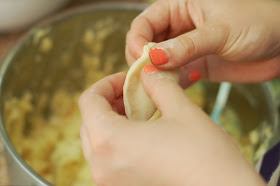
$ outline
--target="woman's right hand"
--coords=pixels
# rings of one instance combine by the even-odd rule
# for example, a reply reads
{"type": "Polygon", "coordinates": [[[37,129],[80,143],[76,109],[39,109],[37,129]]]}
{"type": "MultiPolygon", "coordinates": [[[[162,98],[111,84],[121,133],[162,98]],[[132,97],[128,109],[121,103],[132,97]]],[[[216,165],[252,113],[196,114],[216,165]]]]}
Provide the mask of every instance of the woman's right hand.
{"type": "Polygon", "coordinates": [[[181,81],[184,88],[184,82],[189,82],[189,76],[192,71],[199,70],[202,74],[202,78],[214,81],[253,82],[269,80],[279,76],[280,72],[280,21],[279,17],[280,7],[280,2],[269,0],[163,0],[159,0],[148,8],[133,21],[131,28],[127,35],[126,56],[130,66],[142,52],[142,47],[149,42],[160,42],[150,50],[150,56],[154,65],[160,69],[169,69],[178,67],[182,67],[181,81]]]}
{"type": "Polygon", "coordinates": [[[164,77],[160,72],[154,71],[146,71],[144,67],[141,77],[144,87],[148,95],[153,101],[161,112],[162,116],[158,120],[152,121],[137,121],[129,120],[124,116],[123,87],[126,75],[122,73],[115,74],[100,80],[83,93],[80,99],[80,106],[83,122],[81,129],[81,137],[84,154],[90,166],[92,175],[97,185],[102,186],[187,186],[193,185],[198,186],[265,186],[264,182],[254,169],[245,159],[231,137],[216,124],[196,105],[185,95],[183,90],[174,82],[164,77]]]}

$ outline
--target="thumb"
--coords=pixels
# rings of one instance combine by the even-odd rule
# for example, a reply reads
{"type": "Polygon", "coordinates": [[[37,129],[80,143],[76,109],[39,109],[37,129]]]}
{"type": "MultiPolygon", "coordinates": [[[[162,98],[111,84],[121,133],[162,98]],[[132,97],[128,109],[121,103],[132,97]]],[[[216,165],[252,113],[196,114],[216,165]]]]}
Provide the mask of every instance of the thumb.
{"type": "Polygon", "coordinates": [[[206,55],[218,53],[225,43],[227,39],[228,33],[229,33],[227,27],[222,25],[213,25],[208,24],[198,28],[190,32],[181,35],[175,38],[159,43],[150,49],[149,55],[153,64],[158,68],[163,69],[167,69],[174,68],[182,66],[191,61],[198,58],[206,55]]]}
{"type": "Polygon", "coordinates": [[[146,70],[144,66],[144,70],[143,70],[141,75],[143,87],[144,87],[145,91],[154,103],[157,108],[161,112],[163,117],[166,116],[175,116],[177,117],[179,113],[181,113],[182,109],[191,109],[185,107],[190,105],[190,104],[195,106],[187,97],[184,92],[182,88],[173,80],[166,78],[161,72],[156,69],[153,71],[150,70],[152,69],[146,70]]]}

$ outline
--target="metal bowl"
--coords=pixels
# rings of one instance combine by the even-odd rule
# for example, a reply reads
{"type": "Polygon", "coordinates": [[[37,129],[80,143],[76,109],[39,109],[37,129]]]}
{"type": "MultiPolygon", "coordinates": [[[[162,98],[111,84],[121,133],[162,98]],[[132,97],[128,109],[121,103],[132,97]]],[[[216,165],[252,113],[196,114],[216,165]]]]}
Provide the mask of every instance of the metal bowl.
{"type": "Polygon", "coordinates": [[[118,59],[119,63],[125,63],[124,53],[125,41],[125,35],[129,28],[131,21],[145,8],[145,4],[121,3],[111,3],[109,4],[99,4],[89,5],[69,11],[52,19],[48,20],[31,30],[16,46],[9,54],[4,61],[1,71],[0,87],[1,101],[1,120],[0,129],[6,151],[5,151],[8,164],[9,173],[11,178],[11,185],[51,185],[28,166],[26,162],[19,155],[13,145],[5,129],[5,119],[3,116],[4,103],[10,96],[21,97],[28,89],[34,96],[34,102],[37,102],[43,92],[48,92],[50,96],[55,92],[57,87],[64,87],[71,92],[83,89],[82,83],[85,78],[84,73],[74,73],[82,70],[81,63],[81,55],[82,51],[87,50],[81,42],[81,38],[87,29],[92,29],[97,21],[111,17],[118,26],[105,40],[105,49],[101,55],[101,59],[105,60],[107,55],[113,51],[119,54],[118,59]],[[51,52],[42,52],[41,44],[40,37],[41,34],[45,34],[53,40],[51,52]],[[59,62],[64,52],[71,53],[71,58],[67,66],[59,62]]]}
{"type": "MultiPolygon", "coordinates": [[[[105,40],[105,48],[101,54],[101,59],[105,61],[107,56],[113,52],[120,54],[117,56],[117,62],[113,69],[118,73],[119,69],[119,64],[125,64],[124,50],[125,44],[125,35],[129,28],[130,24],[134,17],[140,13],[146,6],[145,4],[117,3],[112,3],[108,4],[96,4],[76,9],[47,21],[31,30],[16,46],[9,54],[5,60],[0,73],[1,118],[0,127],[1,136],[4,142],[5,149],[5,153],[8,163],[8,167],[12,185],[51,185],[34,171],[20,156],[11,141],[5,129],[4,104],[5,100],[11,97],[21,97],[26,91],[30,91],[34,96],[34,103],[38,102],[41,95],[47,92],[51,97],[59,86],[66,89],[70,92],[85,89],[81,82],[85,81],[85,77],[81,65],[81,54],[86,50],[81,42],[81,38],[87,29],[92,29],[94,24],[99,20],[111,18],[119,25],[105,40]],[[52,39],[52,49],[49,51],[40,45],[38,33],[43,32],[52,39]],[[72,55],[66,65],[60,61],[66,51],[72,55]]],[[[244,130],[248,131],[265,121],[272,127],[275,135],[279,135],[278,125],[277,123],[278,119],[272,99],[267,86],[268,85],[264,84],[234,84],[232,92],[230,96],[229,105],[236,109],[244,125],[244,130]]],[[[204,86],[206,89],[208,102],[213,103],[217,92],[218,84],[205,82],[204,86]]],[[[44,115],[48,115],[47,109],[44,115]]]]}

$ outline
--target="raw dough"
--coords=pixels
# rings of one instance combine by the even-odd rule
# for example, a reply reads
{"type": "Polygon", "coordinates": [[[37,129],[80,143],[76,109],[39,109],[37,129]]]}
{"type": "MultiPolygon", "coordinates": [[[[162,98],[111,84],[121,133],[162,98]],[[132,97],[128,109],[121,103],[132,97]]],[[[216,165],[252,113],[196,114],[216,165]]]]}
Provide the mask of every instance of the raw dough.
{"type": "MultiPolygon", "coordinates": [[[[150,119],[153,115],[157,109],[156,108],[152,100],[148,96],[145,91],[141,81],[141,71],[145,65],[152,65],[149,55],[149,51],[151,47],[155,45],[155,43],[149,43],[144,46],[143,53],[141,57],[132,65],[127,74],[123,89],[123,95],[125,110],[127,117],[132,120],[140,120],[145,121],[150,119]]],[[[179,75],[178,70],[170,70],[166,71],[159,71],[163,76],[178,82],[179,75]]],[[[156,118],[161,117],[158,113],[156,118]]],[[[155,120],[154,116],[152,120],[155,120]]]]}

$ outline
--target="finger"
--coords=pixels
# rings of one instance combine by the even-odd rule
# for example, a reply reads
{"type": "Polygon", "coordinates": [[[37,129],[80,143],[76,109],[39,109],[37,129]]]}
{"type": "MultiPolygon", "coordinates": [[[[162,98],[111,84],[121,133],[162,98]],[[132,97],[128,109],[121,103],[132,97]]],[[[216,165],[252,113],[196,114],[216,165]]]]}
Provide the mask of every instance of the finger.
{"type": "Polygon", "coordinates": [[[83,120],[88,120],[100,118],[111,118],[108,116],[115,116],[119,115],[115,112],[113,112],[113,108],[112,108],[111,104],[120,97],[122,96],[123,92],[123,87],[126,75],[125,73],[121,72],[122,73],[115,74],[107,77],[99,81],[93,85],[87,90],[84,92],[80,98],[79,103],[80,108],[83,120]]]}
{"type": "Polygon", "coordinates": [[[186,108],[186,106],[190,104],[190,102],[187,98],[183,91],[177,83],[164,77],[160,72],[149,72],[147,73],[143,71],[141,75],[143,86],[148,96],[152,99],[156,106],[161,112],[163,117],[166,116],[174,116],[178,117],[179,114],[182,109],[186,108]]]}
{"type": "Polygon", "coordinates": [[[134,63],[138,56],[140,56],[142,54],[143,46],[147,44],[149,42],[153,40],[148,40],[145,38],[141,36],[139,36],[134,33],[131,32],[133,31],[129,31],[127,34],[126,43],[126,47],[125,51],[126,59],[130,67],[133,63],[134,63]]]}
{"type": "Polygon", "coordinates": [[[201,79],[206,79],[207,73],[207,68],[206,68],[203,66],[207,63],[204,62],[205,58],[204,57],[193,61],[192,62],[181,67],[179,82],[179,84],[183,89],[187,88],[201,79]]]}
{"type": "Polygon", "coordinates": [[[280,67],[279,63],[280,57],[274,59],[262,61],[248,62],[238,62],[240,63],[232,62],[226,62],[225,64],[225,61],[219,58],[213,56],[207,58],[207,65],[204,66],[206,66],[208,70],[208,74],[207,78],[212,81],[220,81],[245,82],[261,82],[270,80],[279,77],[280,73],[280,67]]]}
{"type": "Polygon", "coordinates": [[[202,79],[213,81],[226,81],[233,82],[248,83],[261,82],[271,80],[276,78],[280,76],[280,67],[279,63],[280,57],[269,60],[253,62],[229,62],[222,59],[218,57],[213,55],[214,56],[209,56],[204,58],[200,58],[188,64],[183,67],[181,75],[180,80],[182,87],[188,86],[189,79],[189,75],[192,71],[199,70],[202,75],[202,79]]]}
{"type": "Polygon", "coordinates": [[[166,69],[175,68],[186,64],[194,60],[206,55],[213,54],[217,53],[223,46],[226,41],[228,33],[227,27],[220,25],[211,25],[207,24],[209,25],[204,25],[192,31],[179,36],[173,39],[168,40],[158,44],[153,47],[152,48],[149,53],[152,61],[154,65],[161,69],[166,69]]]}
{"type": "Polygon", "coordinates": [[[188,13],[187,1],[181,0],[177,1],[171,0],[159,0],[153,4],[137,17],[134,20],[131,25],[131,28],[127,35],[126,41],[127,41],[126,57],[129,64],[131,64],[136,60],[137,56],[141,55],[142,50],[143,46],[149,42],[155,41],[158,42],[170,38],[175,37],[187,31],[194,29],[194,25],[188,13]]]}

